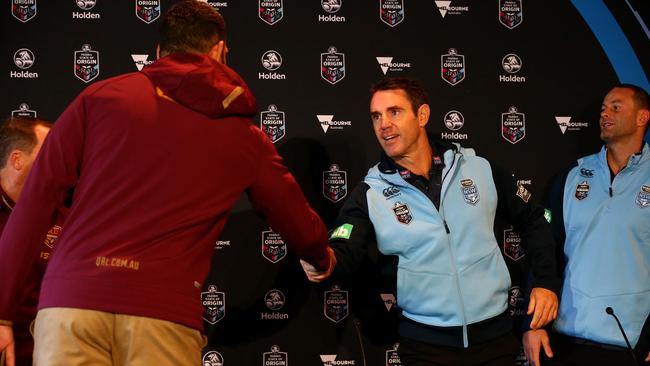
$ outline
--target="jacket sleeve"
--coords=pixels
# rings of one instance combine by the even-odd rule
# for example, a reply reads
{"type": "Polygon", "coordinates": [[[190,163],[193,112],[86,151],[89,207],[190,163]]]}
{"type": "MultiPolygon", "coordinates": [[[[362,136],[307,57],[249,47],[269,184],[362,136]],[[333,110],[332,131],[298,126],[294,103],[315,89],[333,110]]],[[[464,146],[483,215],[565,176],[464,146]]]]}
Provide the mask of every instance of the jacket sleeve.
{"type": "Polygon", "coordinates": [[[266,135],[256,127],[252,127],[253,133],[258,135],[260,148],[259,157],[259,170],[253,182],[248,188],[247,193],[252,205],[267,221],[270,225],[283,239],[287,244],[288,248],[299,257],[304,259],[321,270],[327,269],[329,265],[329,259],[327,255],[327,231],[325,225],[315,211],[311,208],[303,194],[300,187],[286,166],[273,145],[266,135]]]}
{"type": "Polygon", "coordinates": [[[32,267],[47,232],[55,222],[58,210],[64,201],[69,190],[76,185],[84,148],[85,130],[85,91],[70,104],[56,122],[47,137],[33,165],[20,197],[11,215],[0,240],[0,289],[0,319],[7,321],[14,320],[18,297],[24,281],[32,267]]]}
{"type": "Polygon", "coordinates": [[[340,211],[336,221],[336,226],[329,237],[330,244],[335,251],[337,259],[337,265],[332,277],[342,277],[347,276],[357,271],[367,257],[369,244],[376,241],[374,227],[369,217],[366,194],[369,188],[366,183],[360,182],[346,201],[340,211]]]}
{"type": "Polygon", "coordinates": [[[542,207],[530,201],[530,193],[526,191],[524,187],[518,187],[510,174],[491,163],[493,176],[497,190],[498,199],[497,212],[507,218],[522,238],[522,244],[529,258],[533,279],[532,286],[549,289],[559,295],[560,289],[560,280],[557,274],[557,267],[555,255],[555,244],[550,227],[544,216],[544,211],[542,207]]]}

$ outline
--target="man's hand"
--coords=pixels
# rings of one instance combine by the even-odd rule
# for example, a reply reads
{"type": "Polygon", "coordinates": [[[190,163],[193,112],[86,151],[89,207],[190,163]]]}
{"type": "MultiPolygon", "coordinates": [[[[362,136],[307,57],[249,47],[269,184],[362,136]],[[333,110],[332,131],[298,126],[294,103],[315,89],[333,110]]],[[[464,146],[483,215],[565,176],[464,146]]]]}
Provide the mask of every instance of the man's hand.
{"type": "Polygon", "coordinates": [[[528,361],[531,366],[540,366],[539,356],[540,352],[540,346],[543,346],[545,353],[549,358],[554,357],[550,345],[550,341],[547,332],[543,329],[539,329],[537,330],[531,330],[524,333],[523,338],[523,344],[524,352],[528,361]]]}
{"type": "Polygon", "coordinates": [[[0,351],[5,351],[5,354],[2,356],[5,356],[6,366],[15,366],[14,340],[12,328],[11,326],[4,325],[0,325],[0,351]]]}
{"type": "Polygon", "coordinates": [[[313,265],[303,260],[299,260],[307,277],[311,282],[319,283],[329,277],[333,271],[335,267],[337,262],[336,257],[332,248],[328,246],[327,251],[329,259],[329,268],[325,271],[318,271],[313,265]]]}
{"type": "Polygon", "coordinates": [[[557,318],[558,302],[557,295],[552,291],[542,288],[532,288],[527,314],[530,315],[534,313],[530,326],[531,329],[538,329],[544,326],[553,320],[557,318]]]}
{"type": "Polygon", "coordinates": [[[648,355],[645,360],[646,363],[650,363],[650,353],[649,351],[648,355]]]}

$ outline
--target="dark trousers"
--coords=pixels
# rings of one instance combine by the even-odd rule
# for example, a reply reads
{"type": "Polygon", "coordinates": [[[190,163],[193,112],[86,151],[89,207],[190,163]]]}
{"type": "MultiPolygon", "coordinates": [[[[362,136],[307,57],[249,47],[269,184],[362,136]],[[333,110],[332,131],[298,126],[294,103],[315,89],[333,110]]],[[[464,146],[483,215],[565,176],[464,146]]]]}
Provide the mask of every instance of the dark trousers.
{"type": "Polygon", "coordinates": [[[447,366],[513,366],[515,362],[515,358],[520,349],[520,344],[513,334],[509,333],[492,340],[484,343],[472,345],[468,348],[462,348],[439,346],[404,338],[400,338],[400,343],[398,351],[403,366],[447,366]]]}
{"type": "MultiPolygon", "coordinates": [[[[614,346],[603,345],[591,342],[579,340],[555,333],[551,333],[551,346],[555,357],[551,358],[546,357],[543,350],[540,351],[540,360],[541,366],[589,366],[593,365],[604,366],[630,366],[635,365],[630,352],[623,348],[614,346]]],[[[637,359],[642,362],[643,358],[639,359],[637,354],[637,359]]]]}

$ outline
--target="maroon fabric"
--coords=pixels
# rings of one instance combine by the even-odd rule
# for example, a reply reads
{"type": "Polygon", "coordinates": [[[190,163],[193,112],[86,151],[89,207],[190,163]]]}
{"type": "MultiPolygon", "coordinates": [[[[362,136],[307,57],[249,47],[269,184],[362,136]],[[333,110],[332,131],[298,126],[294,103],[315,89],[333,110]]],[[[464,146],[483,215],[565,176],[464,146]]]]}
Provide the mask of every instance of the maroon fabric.
{"type": "Polygon", "coordinates": [[[53,223],[54,213],[72,187],[74,192],[71,208],[44,277],[39,307],[73,307],[164,319],[202,330],[200,294],[202,282],[210,269],[212,252],[230,210],[243,192],[247,192],[253,206],[283,238],[291,251],[323,268],[327,266],[325,226],[306,201],[299,187],[265,134],[248,120],[255,112],[255,102],[245,83],[230,69],[201,55],[173,55],[159,60],[140,72],[127,74],[93,84],[81,93],[57,120],[35,162],[21,197],[0,240],[0,289],[0,319],[15,319],[15,296],[48,229],[53,223]],[[229,105],[222,101],[238,87],[244,91],[229,105]],[[158,96],[155,88],[160,88],[167,97],[158,96]]]}

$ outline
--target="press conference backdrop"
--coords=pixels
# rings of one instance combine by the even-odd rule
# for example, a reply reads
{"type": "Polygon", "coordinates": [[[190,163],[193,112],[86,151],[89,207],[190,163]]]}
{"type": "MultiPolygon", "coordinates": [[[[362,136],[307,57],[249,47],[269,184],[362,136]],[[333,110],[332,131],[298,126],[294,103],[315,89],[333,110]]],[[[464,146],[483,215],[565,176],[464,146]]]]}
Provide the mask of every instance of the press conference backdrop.
{"type": "MultiPolygon", "coordinates": [[[[307,198],[331,229],[338,209],[369,167],[377,161],[379,151],[368,116],[369,86],[383,76],[412,76],[424,81],[430,96],[432,112],[427,129],[437,138],[466,144],[511,171],[518,183],[532,193],[532,200],[540,200],[550,177],[577,157],[599,150],[598,116],[603,95],[617,82],[631,82],[650,90],[647,74],[650,67],[649,32],[632,0],[480,0],[425,1],[403,0],[227,0],[207,2],[222,12],[228,23],[229,64],[243,76],[258,99],[259,113],[255,121],[270,137],[299,182],[307,198]]],[[[205,282],[202,297],[206,333],[209,337],[202,365],[401,365],[395,337],[395,293],[390,284],[379,280],[376,255],[353,279],[314,286],[306,281],[297,260],[279,237],[254,213],[243,197],[235,208],[221,238],[215,242],[213,270],[205,282]]],[[[4,115],[30,115],[54,121],[79,92],[93,82],[140,69],[154,61],[160,16],[174,1],[162,0],[81,0],[77,1],[9,0],[1,11],[2,29],[0,112],[4,115]]],[[[523,283],[527,259],[519,236],[501,219],[494,230],[512,274],[509,309],[517,322],[524,312],[523,283]]],[[[166,141],[142,141],[154,147],[166,141]]],[[[516,364],[526,363],[522,354],[516,364]]]]}

